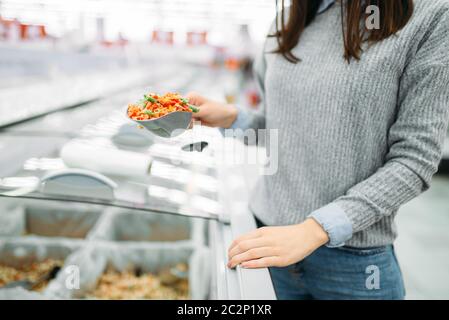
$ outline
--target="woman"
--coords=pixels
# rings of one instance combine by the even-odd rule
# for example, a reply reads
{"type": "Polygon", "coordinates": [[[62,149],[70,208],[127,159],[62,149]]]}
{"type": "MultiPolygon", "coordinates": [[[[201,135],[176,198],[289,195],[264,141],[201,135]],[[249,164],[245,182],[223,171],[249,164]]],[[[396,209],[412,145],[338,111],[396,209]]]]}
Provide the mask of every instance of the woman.
{"type": "Polygon", "coordinates": [[[396,232],[394,219],[399,207],[427,189],[440,161],[449,118],[449,0],[343,0],[294,0],[284,22],[284,7],[255,66],[264,102],[262,112],[252,115],[233,106],[213,101],[193,93],[189,99],[202,109],[196,117],[206,125],[225,128],[235,127],[277,129],[279,137],[279,168],[277,174],[261,177],[250,200],[250,207],[261,228],[235,239],[229,250],[229,267],[240,265],[245,268],[269,267],[278,299],[403,299],[405,294],[402,277],[393,248],[396,232]],[[379,10],[380,25],[378,29],[367,28],[366,20],[372,9],[375,4],[379,10]]]}

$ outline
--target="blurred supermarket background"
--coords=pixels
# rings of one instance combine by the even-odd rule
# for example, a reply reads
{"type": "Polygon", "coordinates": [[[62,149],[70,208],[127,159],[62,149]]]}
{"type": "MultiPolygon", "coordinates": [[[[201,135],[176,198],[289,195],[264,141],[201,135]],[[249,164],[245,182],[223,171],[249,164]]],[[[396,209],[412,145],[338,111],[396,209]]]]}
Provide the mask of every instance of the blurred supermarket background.
{"type": "MultiPolygon", "coordinates": [[[[252,76],[251,68],[254,57],[260,48],[275,13],[275,0],[65,0],[0,0],[0,131],[0,167],[1,177],[6,177],[11,167],[21,165],[23,149],[8,149],[11,130],[21,130],[42,137],[41,144],[54,138],[50,132],[61,132],[74,135],[87,124],[95,122],[108,110],[120,110],[126,103],[139,97],[142,88],[185,92],[194,90],[215,98],[251,108],[258,108],[259,98],[252,76]]],[[[449,299],[449,179],[446,175],[449,160],[445,159],[430,191],[405,206],[397,219],[400,236],[396,245],[405,278],[408,299],[449,299]]],[[[449,143],[445,143],[445,157],[449,159],[449,143]]],[[[2,205],[0,215],[5,214],[7,206],[2,205]]],[[[3,241],[9,237],[0,234],[3,241]]]]}

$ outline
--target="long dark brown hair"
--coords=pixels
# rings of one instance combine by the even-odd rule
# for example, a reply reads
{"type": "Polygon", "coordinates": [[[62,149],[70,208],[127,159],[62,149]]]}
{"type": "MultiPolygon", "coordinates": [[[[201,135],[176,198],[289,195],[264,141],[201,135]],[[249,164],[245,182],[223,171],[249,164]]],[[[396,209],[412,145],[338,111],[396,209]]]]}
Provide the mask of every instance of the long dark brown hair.
{"type": "MultiPolygon", "coordinates": [[[[342,23],[341,23],[344,41],[344,57],[349,63],[352,57],[359,61],[362,51],[362,44],[365,42],[372,44],[383,40],[393,35],[403,28],[409,21],[413,13],[414,7],[413,0],[341,0],[342,23]],[[380,28],[376,29],[368,30],[363,22],[368,16],[366,12],[367,7],[372,5],[378,6],[380,13],[380,28]]],[[[284,22],[285,10],[284,0],[281,0],[281,7],[280,11],[277,10],[276,21],[276,32],[268,36],[277,38],[278,47],[273,53],[281,53],[289,62],[296,63],[300,61],[300,57],[296,57],[291,50],[297,45],[304,30],[315,18],[318,12],[322,0],[291,0],[291,4],[289,12],[288,21],[284,22]]],[[[276,0],[276,10],[278,7],[278,0],[276,0]]]]}

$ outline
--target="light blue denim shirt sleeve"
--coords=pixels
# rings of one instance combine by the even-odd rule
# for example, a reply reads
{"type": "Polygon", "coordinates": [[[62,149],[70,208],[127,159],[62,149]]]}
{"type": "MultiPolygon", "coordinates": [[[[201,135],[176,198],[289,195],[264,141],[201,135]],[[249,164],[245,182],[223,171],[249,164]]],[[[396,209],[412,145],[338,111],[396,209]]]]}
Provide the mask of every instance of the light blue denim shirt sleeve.
{"type": "Polygon", "coordinates": [[[330,239],[326,246],[331,248],[344,246],[346,241],[350,239],[353,233],[352,224],[345,212],[341,207],[333,203],[331,203],[311,213],[308,217],[312,218],[320,224],[327,233],[330,239]]]}
{"type": "MultiPolygon", "coordinates": [[[[244,110],[244,109],[237,106],[236,107],[238,110],[236,121],[235,119],[233,123],[229,128],[230,129],[240,129],[245,130],[251,127],[251,116],[248,111],[244,110]]],[[[225,135],[225,130],[227,130],[223,128],[219,128],[220,132],[224,135],[225,135]]]]}
{"type": "Polygon", "coordinates": [[[238,107],[237,106],[238,112],[236,120],[233,123],[230,128],[233,129],[238,129],[238,128],[242,129],[246,129],[250,127],[251,119],[249,112],[238,107]]]}

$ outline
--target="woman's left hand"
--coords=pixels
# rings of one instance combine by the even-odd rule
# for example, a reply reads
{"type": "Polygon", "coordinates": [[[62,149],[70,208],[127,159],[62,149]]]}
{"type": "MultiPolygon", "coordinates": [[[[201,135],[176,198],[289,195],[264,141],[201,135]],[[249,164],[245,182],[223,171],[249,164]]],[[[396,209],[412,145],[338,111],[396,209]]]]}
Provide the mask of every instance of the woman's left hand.
{"type": "Polygon", "coordinates": [[[231,245],[228,252],[229,259],[228,267],[233,268],[240,264],[244,268],[283,267],[299,262],[309,255],[318,248],[329,241],[328,235],[321,226],[314,219],[310,218],[300,224],[288,226],[272,227],[265,227],[255,230],[236,239],[231,245]]]}

